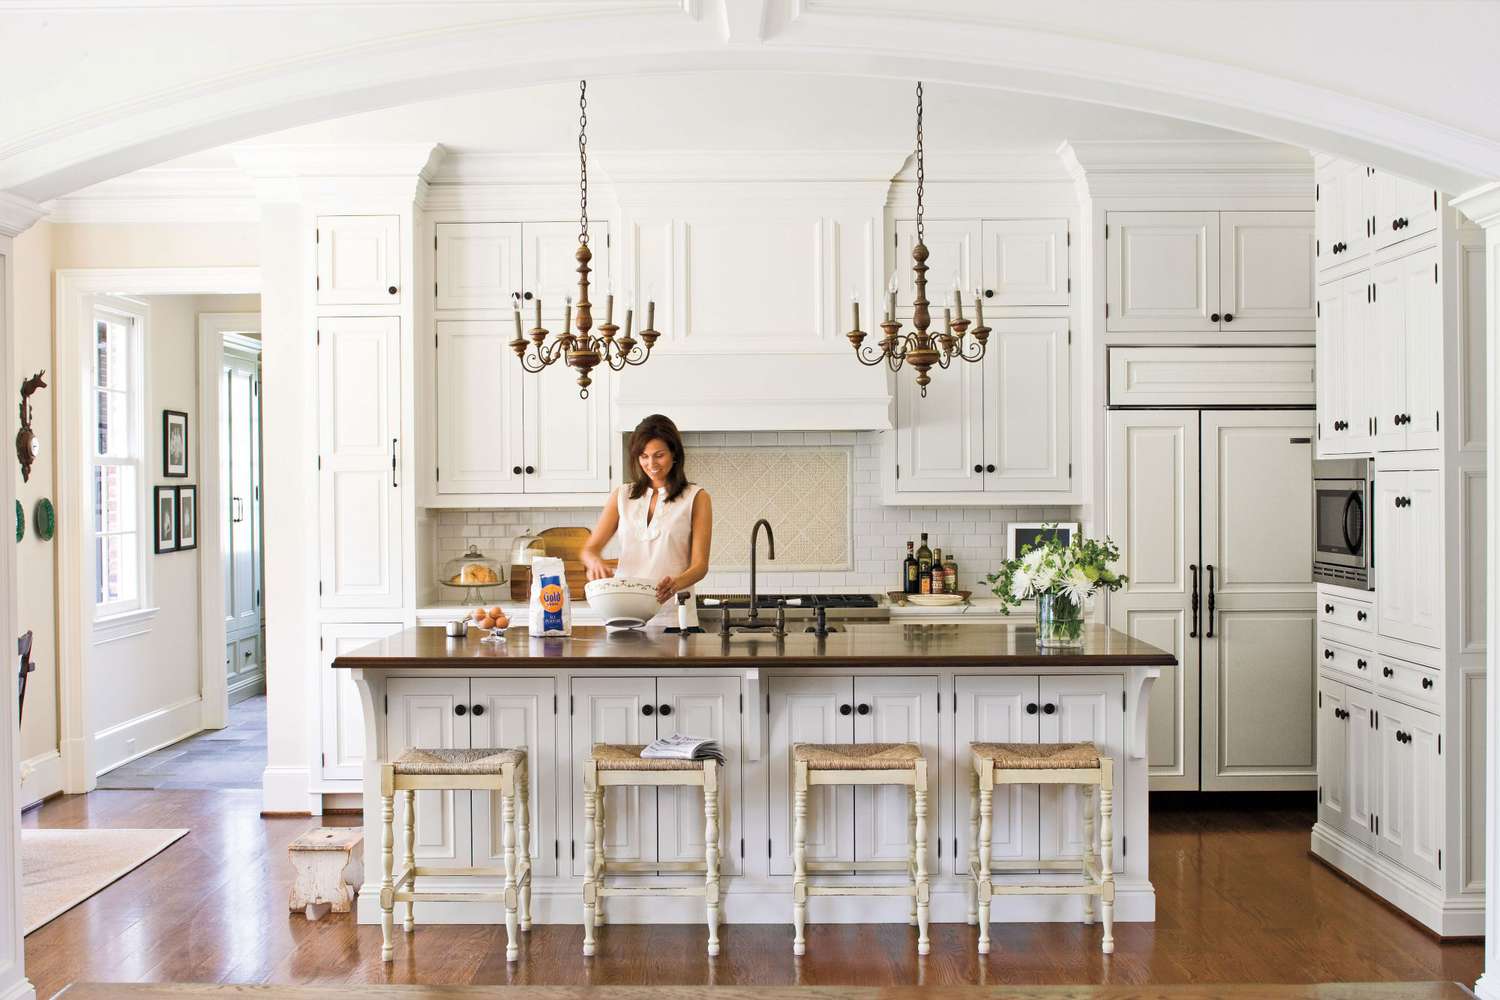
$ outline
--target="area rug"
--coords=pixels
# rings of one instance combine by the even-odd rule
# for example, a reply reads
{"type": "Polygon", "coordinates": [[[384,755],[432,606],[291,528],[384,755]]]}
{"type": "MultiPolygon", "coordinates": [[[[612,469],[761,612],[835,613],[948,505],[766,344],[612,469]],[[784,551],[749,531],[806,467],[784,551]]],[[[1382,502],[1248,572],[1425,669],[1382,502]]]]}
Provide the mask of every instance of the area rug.
{"type": "Polygon", "coordinates": [[[138,867],[187,834],[188,829],[22,829],[22,890],[25,933],[30,933],[138,867]]]}

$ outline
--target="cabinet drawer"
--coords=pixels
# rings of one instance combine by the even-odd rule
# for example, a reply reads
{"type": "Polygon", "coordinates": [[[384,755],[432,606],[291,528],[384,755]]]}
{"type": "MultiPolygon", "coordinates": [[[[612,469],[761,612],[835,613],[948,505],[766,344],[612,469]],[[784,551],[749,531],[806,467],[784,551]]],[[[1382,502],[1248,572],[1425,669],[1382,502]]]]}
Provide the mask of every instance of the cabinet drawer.
{"type": "Polygon", "coordinates": [[[258,636],[251,635],[238,640],[235,644],[235,651],[234,672],[238,674],[251,673],[258,669],[259,663],[259,645],[258,636]]]}
{"type": "Polygon", "coordinates": [[[1442,675],[1440,671],[1382,655],[1379,659],[1379,675],[1377,679],[1380,691],[1387,696],[1417,704],[1440,707],[1442,703],[1442,675]]]}
{"type": "Polygon", "coordinates": [[[1320,638],[1317,654],[1317,664],[1321,669],[1334,671],[1352,678],[1368,680],[1374,672],[1373,666],[1377,659],[1372,653],[1320,638]]]}
{"type": "Polygon", "coordinates": [[[1375,603],[1337,595],[1327,591],[1320,591],[1317,597],[1320,622],[1344,627],[1371,634],[1375,632],[1375,603]]]}

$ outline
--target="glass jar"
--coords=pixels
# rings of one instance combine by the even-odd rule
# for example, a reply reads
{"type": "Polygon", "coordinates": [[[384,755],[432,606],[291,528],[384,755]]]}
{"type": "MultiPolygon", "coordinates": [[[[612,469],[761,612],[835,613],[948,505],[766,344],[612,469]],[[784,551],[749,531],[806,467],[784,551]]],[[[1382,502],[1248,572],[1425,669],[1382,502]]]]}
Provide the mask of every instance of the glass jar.
{"type": "Polygon", "coordinates": [[[1037,642],[1039,647],[1056,648],[1078,648],[1083,647],[1084,609],[1064,592],[1055,591],[1038,594],[1036,601],[1037,642]]]}
{"type": "Polygon", "coordinates": [[[471,544],[463,555],[447,561],[443,566],[439,576],[439,582],[448,587],[463,588],[462,602],[471,603],[486,600],[484,589],[505,583],[504,569],[499,562],[488,557],[478,550],[477,545],[471,544]]]}

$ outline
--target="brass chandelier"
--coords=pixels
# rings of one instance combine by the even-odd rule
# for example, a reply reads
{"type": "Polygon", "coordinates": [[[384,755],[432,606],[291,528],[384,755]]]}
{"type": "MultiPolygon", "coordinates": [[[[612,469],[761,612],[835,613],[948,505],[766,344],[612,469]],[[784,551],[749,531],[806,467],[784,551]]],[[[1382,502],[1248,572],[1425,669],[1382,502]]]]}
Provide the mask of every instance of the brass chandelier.
{"type": "Polygon", "coordinates": [[[990,329],[984,325],[982,298],[976,293],[973,300],[976,323],[973,327],[963,314],[962,293],[955,280],[952,309],[944,307],[944,327],[941,333],[928,333],[931,319],[926,291],[929,252],[924,243],[924,196],[923,87],[917,82],[916,168],[917,172],[916,207],[917,241],[912,251],[915,293],[911,333],[900,334],[902,324],[896,318],[896,278],[892,274],[886,318],[880,325],[885,334],[877,343],[878,350],[862,345],[867,333],[859,329],[859,303],[853,302],[853,329],[846,335],[860,363],[869,367],[884,363],[895,373],[908,363],[917,373],[916,381],[922,397],[926,397],[932,366],[947,369],[954,360],[976,363],[983,359],[990,329]]]}
{"type": "Polygon", "coordinates": [[[592,370],[602,363],[615,371],[645,363],[660,334],[654,328],[654,301],[648,302],[646,325],[640,332],[639,342],[632,336],[633,310],[627,307],[623,337],[616,336],[620,328],[613,323],[614,297],[611,292],[606,299],[606,318],[597,335],[591,334],[593,322],[589,297],[590,250],[588,229],[586,136],[587,116],[586,81],[580,81],[579,109],[580,223],[579,246],[574,256],[578,264],[579,288],[575,315],[573,302],[569,299],[565,307],[563,328],[551,342],[546,342],[550,332],[542,325],[542,300],[535,298],[535,325],[529,332],[529,341],[523,332],[519,296],[515,305],[515,337],[510,343],[525,371],[536,374],[559,360],[576,370],[581,399],[588,399],[592,370]]]}

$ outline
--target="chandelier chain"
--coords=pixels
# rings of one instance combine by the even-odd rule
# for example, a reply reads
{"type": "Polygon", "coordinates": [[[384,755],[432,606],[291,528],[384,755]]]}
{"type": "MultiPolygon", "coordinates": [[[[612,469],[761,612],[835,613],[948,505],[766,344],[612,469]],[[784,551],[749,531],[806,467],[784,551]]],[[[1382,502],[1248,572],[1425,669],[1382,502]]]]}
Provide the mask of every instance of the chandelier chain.
{"type": "Polygon", "coordinates": [[[917,243],[924,244],[924,206],[923,201],[925,177],[923,130],[923,86],[919,80],[916,90],[917,99],[916,132],[916,165],[917,179],[916,200],[917,243]]]}
{"type": "Polygon", "coordinates": [[[586,81],[581,80],[579,103],[580,110],[578,147],[580,166],[580,227],[579,242],[586,245],[589,241],[587,208],[588,184],[586,147],[587,141],[586,137],[587,117],[586,81]]]}

